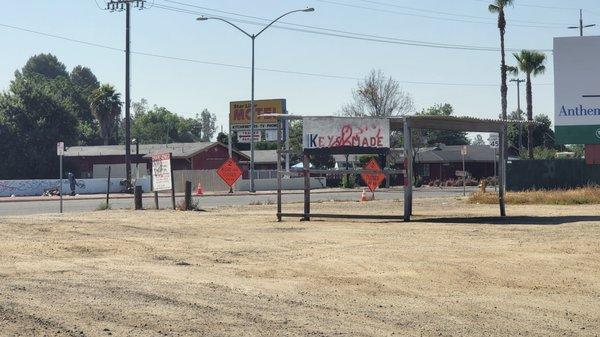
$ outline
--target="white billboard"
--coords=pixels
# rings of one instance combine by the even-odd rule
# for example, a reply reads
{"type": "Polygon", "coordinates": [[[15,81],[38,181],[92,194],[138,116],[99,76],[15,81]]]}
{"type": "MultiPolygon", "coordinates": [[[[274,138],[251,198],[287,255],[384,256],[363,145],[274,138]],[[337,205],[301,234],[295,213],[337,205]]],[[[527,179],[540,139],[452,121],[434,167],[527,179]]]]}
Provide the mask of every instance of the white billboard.
{"type": "Polygon", "coordinates": [[[166,191],[172,189],[171,158],[171,153],[165,153],[163,154],[158,154],[152,155],[152,183],[153,191],[166,191]]]}
{"type": "Polygon", "coordinates": [[[563,37],[554,39],[555,130],[557,144],[595,144],[600,143],[600,36],[590,36],[588,37],[563,37]]]}
{"type": "Polygon", "coordinates": [[[384,149],[390,147],[390,128],[389,119],[385,118],[375,118],[367,117],[363,118],[351,117],[303,117],[303,141],[304,149],[319,149],[349,147],[360,148],[369,148],[384,149]]]}

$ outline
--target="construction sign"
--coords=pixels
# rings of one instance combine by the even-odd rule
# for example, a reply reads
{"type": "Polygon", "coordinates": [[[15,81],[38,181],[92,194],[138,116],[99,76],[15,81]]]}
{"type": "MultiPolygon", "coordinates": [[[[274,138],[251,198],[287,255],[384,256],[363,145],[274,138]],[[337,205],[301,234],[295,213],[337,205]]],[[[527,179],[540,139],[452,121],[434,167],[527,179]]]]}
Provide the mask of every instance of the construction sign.
{"type": "Polygon", "coordinates": [[[228,186],[233,187],[234,183],[240,178],[243,172],[241,168],[238,165],[233,159],[234,158],[230,158],[224,162],[222,166],[217,170],[217,173],[221,178],[228,186]]]}
{"type": "Polygon", "coordinates": [[[361,173],[361,177],[369,189],[373,192],[378,188],[385,178],[385,174],[382,173],[380,167],[374,157],[364,166],[364,169],[379,171],[376,173],[367,173],[365,172],[361,173]]]}

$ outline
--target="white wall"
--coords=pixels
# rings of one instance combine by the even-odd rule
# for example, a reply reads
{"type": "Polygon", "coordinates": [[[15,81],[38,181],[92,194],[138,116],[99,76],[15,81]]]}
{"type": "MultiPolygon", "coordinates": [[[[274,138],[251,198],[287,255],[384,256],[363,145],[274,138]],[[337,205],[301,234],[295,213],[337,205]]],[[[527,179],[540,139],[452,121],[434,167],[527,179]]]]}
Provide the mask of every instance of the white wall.
{"type": "MultiPolygon", "coordinates": [[[[44,191],[59,186],[60,182],[58,179],[41,179],[39,180],[0,180],[0,197],[14,196],[41,196],[44,191]]],[[[76,179],[80,186],[76,186],[76,194],[93,194],[106,193],[107,183],[107,179],[76,179]]],[[[122,192],[122,187],[118,178],[112,179],[111,177],[110,188],[111,193],[122,192]]],[[[138,180],[138,185],[142,186],[144,192],[150,192],[150,179],[147,177],[138,180]]],[[[70,187],[67,179],[63,179],[62,190],[63,194],[70,194],[70,187]]]]}

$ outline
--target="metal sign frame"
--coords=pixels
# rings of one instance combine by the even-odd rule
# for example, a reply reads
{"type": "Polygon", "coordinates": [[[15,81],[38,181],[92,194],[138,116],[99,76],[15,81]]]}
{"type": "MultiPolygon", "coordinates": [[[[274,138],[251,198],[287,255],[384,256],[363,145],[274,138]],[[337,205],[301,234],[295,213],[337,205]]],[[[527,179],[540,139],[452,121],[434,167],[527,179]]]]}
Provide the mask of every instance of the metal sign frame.
{"type": "MultiPolygon", "coordinates": [[[[304,199],[304,213],[283,213],[282,208],[282,177],[289,172],[282,171],[281,155],[291,153],[291,151],[283,149],[282,131],[284,123],[291,119],[301,119],[302,116],[278,115],[277,141],[277,218],[280,222],[284,217],[297,218],[306,221],[310,221],[311,217],[323,218],[397,220],[410,221],[413,214],[413,192],[414,179],[412,133],[412,129],[421,129],[444,130],[497,133],[500,139],[499,184],[498,198],[501,218],[506,216],[505,203],[507,148],[507,124],[512,123],[521,123],[527,125],[531,123],[509,120],[490,120],[467,117],[437,116],[414,116],[390,117],[390,131],[403,131],[405,160],[404,170],[394,170],[384,169],[383,171],[389,178],[389,174],[404,174],[405,178],[404,191],[404,210],[403,215],[376,215],[354,214],[311,214],[310,207],[310,176],[314,174],[341,173],[377,173],[381,171],[358,169],[332,170],[310,169],[310,155],[316,152],[303,151],[304,199]]],[[[321,153],[335,154],[336,148],[321,153]]],[[[346,153],[354,151],[346,149],[346,153]]]]}

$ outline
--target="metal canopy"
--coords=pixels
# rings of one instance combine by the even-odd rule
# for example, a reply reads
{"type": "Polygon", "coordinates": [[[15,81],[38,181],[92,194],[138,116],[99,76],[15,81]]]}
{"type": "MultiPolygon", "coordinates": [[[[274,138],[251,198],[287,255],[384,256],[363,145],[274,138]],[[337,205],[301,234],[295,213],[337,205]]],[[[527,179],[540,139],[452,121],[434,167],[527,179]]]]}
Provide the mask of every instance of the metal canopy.
{"type": "MultiPolygon", "coordinates": [[[[529,124],[534,122],[512,120],[486,119],[464,116],[462,117],[437,115],[409,115],[405,116],[389,117],[391,131],[404,131],[404,121],[408,120],[412,129],[421,129],[444,130],[470,132],[501,133],[503,125],[510,124],[529,124]]],[[[300,120],[305,117],[323,117],[332,118],[332,116],[307,116],[283,114],[269,114],[263,116],[275,117],[288,120],[300,120]]],[[[345,116],[339,116],[339,118],[349,118],[345,116]]]]}
{"type": "MultiPolygon", "coordinates": [[[[506,166],[506,150],[507,128],[508,124],[536,124],[532,122],[527,122],[512,120],[504,120],[482,119],[471,117],[437,116],[403,116],[399,117],[389,117],[390,123],[390,131],[399,131],[403,132],[405,160],[404,165],[405,174],[404,197],[404,213],[401,218],[409,222],[413,211],[413,197],[412,193],[414,181],[412,129],[448,130],[452,131],[498,133],[500,139],[499,196],[500,216],[506,216],[505,206],[506,166]]],[[[285,172],[281,170],[281,160],[279,155],[278,157],[277,217],[280,222],[283,217],[301,216],[303,220],[310,220],[310,180],[311,170],[309,166],[311,154],[307,151],[303,151],[304,195],[304,212],[300,214],[282,213],[281,178],[285,172]]],[[[284,114],[271,114],[267,116],[278,117],[278,153],[283,153],[282,146],[282,125],[284,121],[293,120],[299,120],[305,117],[348,118],[348,117],[282,115],[284,114]]],[[[356,215],[346,214],[335,215],[327,214],[312,215],[318,217],[333,217],[358,218],[356,215]]],[[[398,216],[380,215],[371,216],[359,215],[360,218],[399,218],[398,216]]],[[[351,170],[360,172],[365,170],[351,170]]]]}
{"type": "Polygon", "coordinates": [[[404,130],[404,123],[405,119],[409,121],[411,128],[418,129],[447,130],[452,131],[475,132],[497,133],[501,132],[503,126],[507,123],[519,123],[519,121],[509,121],[486,119],[482,119],[471,117],[437,116],[408,116],[404,117],[390,117],[390,126],[391,130],[398,131],[404,130]]]}

